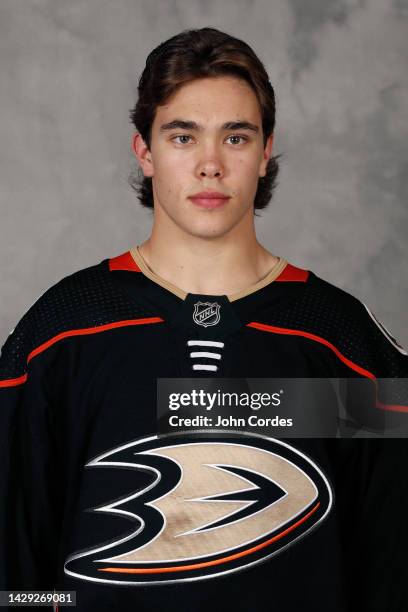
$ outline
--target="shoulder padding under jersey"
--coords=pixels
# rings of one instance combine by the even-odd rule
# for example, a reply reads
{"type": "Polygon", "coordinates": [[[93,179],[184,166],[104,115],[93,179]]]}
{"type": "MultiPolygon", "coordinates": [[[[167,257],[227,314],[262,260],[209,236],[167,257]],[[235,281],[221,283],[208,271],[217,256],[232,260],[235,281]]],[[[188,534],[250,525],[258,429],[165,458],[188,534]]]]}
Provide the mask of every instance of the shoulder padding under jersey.
{"type": "Polygon", "coordinates": [[[63,337],[103,326],[107,326],[116,322],[152,316],[157,313],[149,312],[147,306],[139,305],[132,300],[113,283],[107,267],[107,260],[77,271],[61,279],[42,294],[26,312],[9,335],[2,347],[0,358],[0,385],[4,386],[21,383],[26,375],[28,362],[37,354],[63,337]]]}
{"type": "MultiPolygon", "coordinates": [[[[408,377],[408,355],[404,348],[396,341],[364,303],[346,291],[326,281],[311,272],[308,281],[303,286],[303,290],[296,293],[295,298],[287,300],[283,299],[260,312],[256,319],[257,323],[266,324],[275,333],[292,333],[325,345],[346,364],[357,366],[349,368],[349,375],[370,375],[378,377],[408,377]]],[[[250,323],[254,328],[256,323],[250,323]]]]}

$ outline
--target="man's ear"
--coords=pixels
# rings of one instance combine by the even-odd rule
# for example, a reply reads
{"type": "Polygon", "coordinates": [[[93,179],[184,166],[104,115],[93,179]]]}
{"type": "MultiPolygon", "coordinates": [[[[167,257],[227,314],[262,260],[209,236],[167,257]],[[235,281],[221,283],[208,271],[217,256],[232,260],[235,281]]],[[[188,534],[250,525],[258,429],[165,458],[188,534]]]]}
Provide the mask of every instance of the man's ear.
{"type": "Polygon", "coordinates": [[[154,173],[153,164],[151,157],[151,153],[139,132],[135,132],[132,137],[132,149],[142,169],[144,176],[148,177],[152,177],[154,173]]]}
{"type": "Polygon", "coordinates": [[[263,157],[260,168],[259,172],[259,176],[262,177],[266,176],[266,168],[272,153],[273,141],[274,135],[273,133],[268,137],[263,153],[263,157]]]}

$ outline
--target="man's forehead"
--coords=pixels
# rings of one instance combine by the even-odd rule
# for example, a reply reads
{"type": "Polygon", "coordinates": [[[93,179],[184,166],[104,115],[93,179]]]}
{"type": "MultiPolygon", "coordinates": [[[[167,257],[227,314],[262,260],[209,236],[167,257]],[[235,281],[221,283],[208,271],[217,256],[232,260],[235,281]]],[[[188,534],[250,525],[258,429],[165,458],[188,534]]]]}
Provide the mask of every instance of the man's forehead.
{"type": "Polygon", "coordinates": [[[158,106],[155,114],[160,116],[160,123],[169,122],[179,117],[184,120],[194,122],[201,125],[218,123],[220,126],[229,121],[244,121],[255,124],[260,122],[261,109],[256,95],[248,84],[237,79],[224,78],[208,78],[193,81],[184,85],[169,98],[165,103],[158,106]],[[236,84],[238,88],[231,89],[236,84]]]}

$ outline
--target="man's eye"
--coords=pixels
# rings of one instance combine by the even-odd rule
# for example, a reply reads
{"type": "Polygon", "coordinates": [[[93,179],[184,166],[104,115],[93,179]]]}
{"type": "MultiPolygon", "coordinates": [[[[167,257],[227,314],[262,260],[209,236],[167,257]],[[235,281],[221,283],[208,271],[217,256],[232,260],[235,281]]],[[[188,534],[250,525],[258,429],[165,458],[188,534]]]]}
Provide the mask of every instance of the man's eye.
{"type": "MultiPolygon", "coordinates": [[[[189,139],[193,138],[189,135],[183,134],[179,135],[176,135],[170,139],[178,144],[188,144],[188,143],[187,140],[189,139]],[[178,139],[188,139],[184,141],[176,140],[178,139]]],[[[227,140],[232,139],[236,139],[234,145],[237,144],[242,144],[242,141],[247,143],[248,139],[246,136],[238,135],[232,135],[227,138],[227,140]]]]}
{"type": "MultiPolygon", "coordinates": [[[[181,138],[181,139],[185,138],[186,139],[191,138],[191,136],[183,134],[181,135],[174,136],[171,140],[174,141],[176,141],[176,139],[181,138]]],[[[178,144],[187,144],[184,142],[178,142],[178,144]]]]}
{"type": "MultiPolygon", "coordinates": [[[[227,138],[229,139],[231,138],[236,139],[240,139],[246,142],[248,141],[247,137],[239,135],[232,135],[227,138]]],[[[241,142],[237,142],[239,143],[234,143],[237,144],[241,144],[241,142]]]]}

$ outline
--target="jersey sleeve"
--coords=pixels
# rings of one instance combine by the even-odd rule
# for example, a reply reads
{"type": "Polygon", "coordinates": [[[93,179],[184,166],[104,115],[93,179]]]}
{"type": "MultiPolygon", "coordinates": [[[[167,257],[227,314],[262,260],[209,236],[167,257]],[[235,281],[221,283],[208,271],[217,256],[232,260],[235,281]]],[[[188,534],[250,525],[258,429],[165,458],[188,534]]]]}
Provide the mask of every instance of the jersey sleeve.
{"type": "Polygon", "coordinates": [[[349,575],[351,610],[373,612],[408,610],[408,566],[405,559],[408,542],[407,518],[408,512],[408,481],[406,477],[406,468],[408,464],[408,442],[406,433],[408,429],[408,353],[382,324],[368,307],[361,302],[359,333],[356,339],[360,353],[360,360],[353,363],[360,369],[347,383],[346,407],[352,418],[360,419],[367,427],[368,437],[341,441],[350,446],[349,464],[344,467],[347,478],[343,478],[342,499],[347,506],[347,522],[343,521],[346,564],[349,575]],[[367,396],[371,400],[363,403],[367,396]]]}
{"type": "MultiPolygon", "coordinates": [[[[356,431],[366,431],[369,435],[376,434],[388,437],[408,437],[408,353],[365,304],[359,302],[359,309],[356,313],[355,337],[350,339],[350,345],[355,347],[352,353],[352,368],[348,368],[347,377],[341,381],[341,392],[349,425],[356,431]]],[[[347,433],[353,435],[353,429],[347,433]]]]}
{"type": "Polygon", "coordinates": [[[54,586],[60,525],[60,513],[62,501],[58,492],[58,454],[53,434],[52,421],[52,403],[47,392],[45,360],[36,355],[36,327],[35,311],[33,307],[23,317],[3,344],[0,357],[0,555],[0,590],[34,589],[39,590],[52,590],[54,586]]]}

